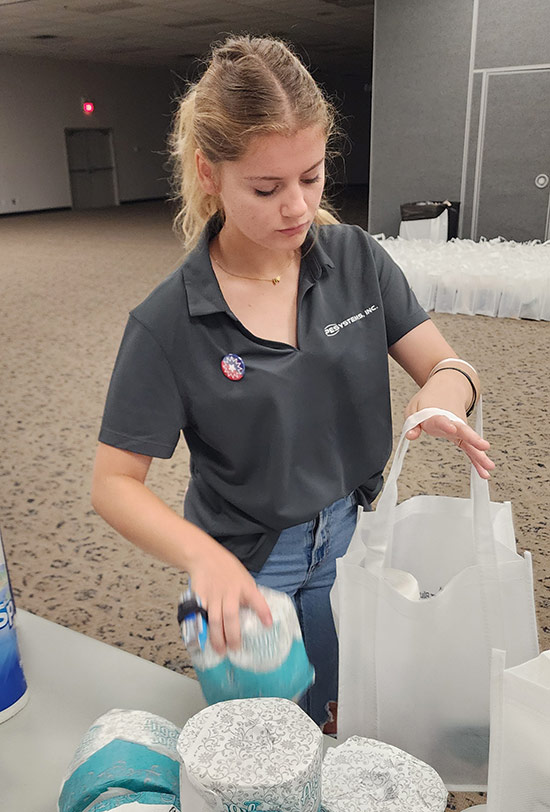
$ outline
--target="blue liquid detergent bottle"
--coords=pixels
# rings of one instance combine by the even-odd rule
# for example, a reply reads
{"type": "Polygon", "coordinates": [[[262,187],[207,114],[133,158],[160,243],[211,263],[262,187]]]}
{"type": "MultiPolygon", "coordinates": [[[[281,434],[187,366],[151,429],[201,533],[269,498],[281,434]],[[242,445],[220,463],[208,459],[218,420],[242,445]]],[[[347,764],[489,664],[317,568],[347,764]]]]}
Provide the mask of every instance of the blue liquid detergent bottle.
{"type": "Polygon", "coordinates": [[[12,716],[24,707],[28,699],[28,690],[21,664],[15,625],[15,605],[13,600],[1,534],[0,535],[0,723],[12,716]]]}
{"type": "Polygon", "coordinates": [[[208,635],[208,623],[207,614],[194,594],[189,590],[181,596],[178,608],[178,620],[184,642],[188,650],[205,698],[209,705],[228,700],[258,697],[278,697],[297,701],[314,681],[314,671],[306,653],[296,612],[291,598],[285,594],[259,585],[260,590],[269,605],[274,623],[270,628],[263,625],[254,611],[245,607],[240,609],[241,647],[238,651],[227,650],[225,655],[221,656],[212,648],[208,635]]]}

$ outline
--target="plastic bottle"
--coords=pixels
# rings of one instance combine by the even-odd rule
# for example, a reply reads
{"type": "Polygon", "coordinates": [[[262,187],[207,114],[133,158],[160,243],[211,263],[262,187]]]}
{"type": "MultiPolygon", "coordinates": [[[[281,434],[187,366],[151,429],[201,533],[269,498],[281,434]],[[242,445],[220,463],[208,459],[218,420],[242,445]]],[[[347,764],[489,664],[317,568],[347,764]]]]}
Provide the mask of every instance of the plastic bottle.
{"type": "Polygon", "coordinates": [[[15,605],[13,600],[1,534],[0,535],[0,722],[5,721],[22,709],[28,700],[28,690],[21,663],[15,624],[15,605]]]}

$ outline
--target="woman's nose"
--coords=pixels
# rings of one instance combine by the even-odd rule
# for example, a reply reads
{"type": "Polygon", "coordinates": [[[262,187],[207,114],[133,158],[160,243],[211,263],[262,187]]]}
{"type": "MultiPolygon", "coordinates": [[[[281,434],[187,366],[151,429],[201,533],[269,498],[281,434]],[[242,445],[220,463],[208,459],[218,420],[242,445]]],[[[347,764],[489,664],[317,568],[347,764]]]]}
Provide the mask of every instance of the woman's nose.
{"type": "Polygon", "coordinates": [[[299,187],[290,187],[286,192],[282,205],[282,214],[286,217],[298,217],[306,213],[308,209],[307,203],[305,199],[303,189],[299,187]]]}

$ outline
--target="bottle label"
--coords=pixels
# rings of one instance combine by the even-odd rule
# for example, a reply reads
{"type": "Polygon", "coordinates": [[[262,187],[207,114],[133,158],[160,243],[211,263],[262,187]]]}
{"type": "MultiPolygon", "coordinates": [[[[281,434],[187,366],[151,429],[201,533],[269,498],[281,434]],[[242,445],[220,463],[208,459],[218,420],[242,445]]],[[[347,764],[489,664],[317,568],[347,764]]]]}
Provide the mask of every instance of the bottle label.
{"type": "Polygon", "coordinates": [[[0,537],[0,714],[8,709],[22,698],[26,691],[27,687],[21,664],[15,626],[15,605],[11,594],[9,578],[3,548],[1,534],[0,537]]]}
{"type": "Polygon", "coordinates": [[[15,610],[13,601],[10,597],[6,595],[6,591],[0,589],[0,630],[1,630],[7,627],[10,629],[13,627],[14,621],[15,610]]]}

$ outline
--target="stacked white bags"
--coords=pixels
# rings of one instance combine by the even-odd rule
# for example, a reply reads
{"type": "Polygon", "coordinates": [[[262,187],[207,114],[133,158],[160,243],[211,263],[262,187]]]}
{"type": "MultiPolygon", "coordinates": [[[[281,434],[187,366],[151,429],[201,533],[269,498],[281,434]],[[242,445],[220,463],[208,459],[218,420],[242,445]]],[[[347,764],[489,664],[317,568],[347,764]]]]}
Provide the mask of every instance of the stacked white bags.
{"type": "Polygon", "coordinates": [[[489,240],[483,238],[479,241],[454,239],[447,242],[436,242],[428,240],[408,240],[377,235],[377,239],[403,270],[421,305],[430,311],[540,320],[550,320],[550,242],[517,243],[500,238],[489,240]]]}

